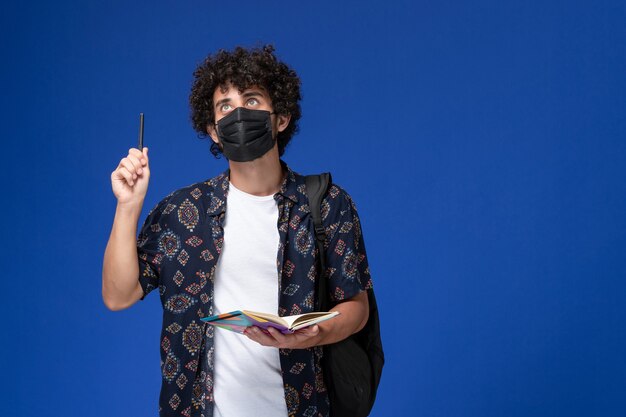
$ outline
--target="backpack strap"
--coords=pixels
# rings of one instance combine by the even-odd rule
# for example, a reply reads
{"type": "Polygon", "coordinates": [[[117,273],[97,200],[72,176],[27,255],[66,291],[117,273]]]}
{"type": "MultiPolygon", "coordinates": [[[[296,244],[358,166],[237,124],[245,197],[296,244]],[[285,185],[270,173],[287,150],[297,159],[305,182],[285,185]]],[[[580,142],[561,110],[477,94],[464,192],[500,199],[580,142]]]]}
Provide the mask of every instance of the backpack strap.
{"type": "MultiPolygon", "coordinates": [[[[379,318],[376,300],[373,290],[368,288],[369,320],[363,329],[340,342],[324,346],[322,364],[330,401],[330,416],[354,416],[363,417],[368,415],[374,403],[384,364],[384,356],[379,324],[379,318]]],[[[325,251],[324,247],[326,235],[321,216],[321,204],[332,180],[329,172],[324,174],[305,176],[306,194],[309,200],[309,207],[314,226],[318,256],[319,271],[315,294],[315,311],[327,311],[330,307],[330,298],[327,288],[325,251]]]]}
{"type": "Polygon", "coordinates": [[[318,250],[319,270],[317,286],[315,307],[317,311],[327,311],[329,307],[329,298],[327,292],[327,285],[325,277],[326,265],[324,245],[326,238],[325,230],[322,223],[321,208],[322,199],[326,193],[331,182],[332,178],[330,173],[323,173],[318,175],[309,175],[305,177],[306,192],[309,202],[309,207],[314,226],[316,241],[316,245],[318,250]]]}

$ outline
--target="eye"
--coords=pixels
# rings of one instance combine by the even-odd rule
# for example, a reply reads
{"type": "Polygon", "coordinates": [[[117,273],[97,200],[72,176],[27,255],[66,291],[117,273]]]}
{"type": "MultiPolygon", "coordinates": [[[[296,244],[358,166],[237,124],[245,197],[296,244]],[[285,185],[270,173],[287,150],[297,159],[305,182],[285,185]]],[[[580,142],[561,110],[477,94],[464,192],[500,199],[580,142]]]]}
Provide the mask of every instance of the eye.
{"type": "Polygon", "coordinates": [[[219,109],[222,112],[226,112],[231,110],[232,108],[230,104],[226,103],[225,103],[221,105],[219,109]]]}
{"type": "Polygon", "coordinates": [[[246,105],[250,106],[254,106],[259,104],[259,101],[255,98],[250,98],[246,103],[246,105]]]}

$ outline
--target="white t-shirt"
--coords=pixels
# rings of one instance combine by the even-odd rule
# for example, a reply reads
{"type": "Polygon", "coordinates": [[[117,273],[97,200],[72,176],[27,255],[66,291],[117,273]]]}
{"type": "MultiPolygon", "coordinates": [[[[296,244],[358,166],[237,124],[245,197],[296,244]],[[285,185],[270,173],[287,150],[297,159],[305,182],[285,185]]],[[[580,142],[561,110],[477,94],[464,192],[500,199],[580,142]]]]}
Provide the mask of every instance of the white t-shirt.
{"type": "MultiPolygon", "coordinates": [[[[279,241],[277,204],[272,195],[260,197],[248,194],[236,188],[230,183],[224,227],[224,245],[216,267],[214,287],[214,315],[242,309],[278,314],[279,278],[276,262],[279,241]]],[[[214,371],[214,417],[248,416],[267,417],[288,416],[278,349],[262,346],[242,335],[216,327],[214,335],[215,356],[214,371]]]]}

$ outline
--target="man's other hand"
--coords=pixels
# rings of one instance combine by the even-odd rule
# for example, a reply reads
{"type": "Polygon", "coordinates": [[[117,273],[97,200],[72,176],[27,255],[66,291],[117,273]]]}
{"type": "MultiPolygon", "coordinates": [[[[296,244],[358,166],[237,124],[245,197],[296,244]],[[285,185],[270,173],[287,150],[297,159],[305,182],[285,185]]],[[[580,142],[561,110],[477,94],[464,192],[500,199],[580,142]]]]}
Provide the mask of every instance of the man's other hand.
{"type": "Polygon", "coordinates": [[[288,349],[303,349],[318,345],[317,344],[320,331],[318,324],[299,330],[291,334],[283,334],[275,328],[269,327],[267,331],[255,326],[250,326],[243,332],[248,338],[264,346],[288,349]]]}

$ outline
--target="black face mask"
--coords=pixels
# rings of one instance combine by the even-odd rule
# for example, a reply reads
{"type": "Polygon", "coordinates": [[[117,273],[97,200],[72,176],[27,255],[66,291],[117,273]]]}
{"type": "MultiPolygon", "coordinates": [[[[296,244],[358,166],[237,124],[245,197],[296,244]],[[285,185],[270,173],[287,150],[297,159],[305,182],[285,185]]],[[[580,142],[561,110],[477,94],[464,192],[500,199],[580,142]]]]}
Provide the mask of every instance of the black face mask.
{"type": "Polygon", "coordinates": [[[239,107],[217,122],[217,134],[222,145],[225,157],[232,161],[243,162],[251,161],[260,157],[273,148],[274,144],[270,115],[273,114],[268,111],[258,110],[253,110],[239,107]]]}

